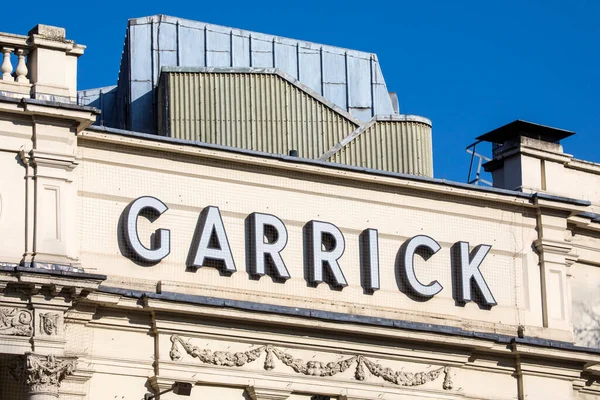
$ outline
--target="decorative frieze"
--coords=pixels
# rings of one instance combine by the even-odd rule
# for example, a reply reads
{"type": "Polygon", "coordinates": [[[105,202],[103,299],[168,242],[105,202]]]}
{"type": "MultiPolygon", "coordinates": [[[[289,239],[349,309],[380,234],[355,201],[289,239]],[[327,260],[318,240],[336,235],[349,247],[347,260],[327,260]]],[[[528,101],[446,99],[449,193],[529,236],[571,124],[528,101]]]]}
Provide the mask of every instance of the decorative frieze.
{"type": "Polygon", "coordinates": [[[202,349],[176,335],[171,335],[171,343],[170,358],[175,361],[180,360],[182,356],[179,346],[180,344],[188,355],[198,359],[203,363],[221,366],[234,366],[238,367],[256,361],[264,352],[266,356],[263,366],[265,370],[273,370],[275,366],[275,358],[298,373],[305,375],[323,377],[336,375],[345,371],[354,366],[354,378],[362,382],[367,379],[367,371],[374,376],[379,377],[388,382],[401,386],[418,386],[435,380],[444,372],[443,389],[449,390],[453,387],[449,367],[441,367],[433,370],[414,373],[393,370],[369,359],[363,355],[357,355],[335,362],[305,361],[271,345],[262,346],[243,352],[213,351],[209,349],[202,349]]]}
{"type": "Polygon", "coordinates": [[[0,335],[27,336],[31,336],[33,332],[33,320],[32,313],[28,310],[17,308],[0,308],[0,335]]]}
{"type": "Polygon", "coordinates": [[[54,396],[58,396],[58,391],[64,379],[75,372],[77,362],[75,358],[58,358],[52,355],[39,355],[30,353],[17,358],[17,364],[12,370],[14,378],[26,384],[28,394],[46,394],[54,396]]]}

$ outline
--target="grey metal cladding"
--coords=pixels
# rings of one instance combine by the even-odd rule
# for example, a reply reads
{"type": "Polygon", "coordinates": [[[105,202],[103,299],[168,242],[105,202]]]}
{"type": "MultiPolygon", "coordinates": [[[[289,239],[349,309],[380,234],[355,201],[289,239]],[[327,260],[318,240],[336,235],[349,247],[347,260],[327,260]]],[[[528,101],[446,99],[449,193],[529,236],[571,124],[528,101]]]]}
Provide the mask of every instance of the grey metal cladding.
{"type": "Polygon", "coordinates": [[[374,54],[317,44],[160,15],[129,20],[128,43],[125,47],[123,57],[129,59],[121,64],[131,69],[128,77],[120,75],[119,85],[128,85],[129,130],[156,133],[155,112],[156,107],[155,90],[161,68],[167,66],[210,67],[275,67],[297,79],[338,106],[362,120],[368,120],[374,115],[386,115],[394,112],[377,58],[374,54]]]}
{"type": "Polygon", "coordinates": [[[246,67],[251,67],[250,48],[250,40],[241,36],[238,34],[232,34],[231,41],[232,39],[232,46],[234,50],[232,56],[233,66],[246,67]]]}
{"type": "Polygon", "coordinates": [[[278,68],[286,72],[294,78],[299,79],[298,74],[298,47],[289,44],[285,44],[275,41],[274,42],[274,55],[275,63],[274,67],[278,68]]]}
{"type": "Polygon", "coordinates": [[[84,105],[94,107],[102,111],[101,113],[97,118],[93,125],[106,126],[118,126],[116,106],[117,106],[117,86],[107,86],[109,87],[104,87],[86,90],[78,91],[77,96],[78,105],[84,105]]]}
{"type": "Polygon", "coordinates": [[[398,114],[394,109],[381,69],[379,68],[376,55],[374,56],[375,60],[372,65],[373,67],[371,72],[372,76],[373,98],[373,106],[376,111],[375,115],[387,115],[398,114]]]}
{"type": "Polygon", "coordinates": [[[319,94],[323,95],[321,60],[321,49],[316,46],[308,46],[300,44],[298,53],[299,59],[299,76],[298,80],[302,82],[307,86],[319,94]]]}
{"type": "MultiPolygon", "coordinates": [[[[231,56],[232,50],[231,35],[223,32],[218,32],[208,29],[205,31],[206,37],[206,62],[207,66],[222,67],[227,67],[231,66],[231,56]]],[[[181,50],[188,50],[187,47],[181,50]]],[[[169,65],[168,63],[163,65],[169,65]]]]}
{"type": "Polygon", "coordinates": [[[152,52],[154,48],[152,45],[152,25],[137,25],[129,28],[130,48],[129,47],[130,54],[126,55],[130,57],[130,81],[152,81],[152,52]]]}
{"type": "Polygon", "coordinates": [[[273,44],[272,40],[259,39],[252,36],[248,38],[250,45],[249,49],[252,62],[251,67],[273,67],[273,53],[272,55],[273,44]]]}
{"type": "Polygon", "coordinates": [[[372,101],[372,81],[372,75],[370,71],[372,59],[368,59],[353,57],[348,57],[347,61],[348,77],[348,93],[349,107],[358,108],[366,108],[371,109],[372,101]]]}
{"type": "Polygon", "coordinates": [[[153,61],[154,59],[152,42],[153,38],[153,29],[152,25],[139,25],[129,29],[128,35],[129,39],[129,44],[128,48],[130,53],[122,55],[129,58],[129,80],[125,82],[119,81],[118,85],[120,86],[124,84],[130,87],[126,92],[125,107],[129,109],[125,113],[128,117],[127,128],[138,130],[144,132],[154,132],[154,116],[152,112],[154,108],[153,97],[153,61]]]}
{"type": "Polygon", "coordinates": [[[204,30],[196,29],[184,26],[179,26],[178,43],[195,43],[194,47],[189,49],[189,51],[181,51],[178,44],[179,61],[181,66],[182,65],[205,66],[205,50],[204,45],[205,41],[204,30]]]}

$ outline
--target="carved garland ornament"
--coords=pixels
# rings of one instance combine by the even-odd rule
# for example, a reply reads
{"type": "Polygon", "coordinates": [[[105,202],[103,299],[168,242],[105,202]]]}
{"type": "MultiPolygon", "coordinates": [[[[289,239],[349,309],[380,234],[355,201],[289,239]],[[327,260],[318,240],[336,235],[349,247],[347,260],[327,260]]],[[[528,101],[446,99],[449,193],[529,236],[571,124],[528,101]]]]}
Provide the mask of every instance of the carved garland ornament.
{"type": "Polygon", "coordinates": [[[33,320],[31,312],[27,310],[15,308],[0,308],[0,335],[27,336],[31,336],[33,329],[32,320],[33,320]]]}
{"type": "Polygon", "coordinates": [[[212,351],[208,349],[201,349],[184,340],[177,335],[172,335],[170,339],[172,343],[170,354],[172,360],[177,361],[183,358],[178,346],[179,343],[188,355],[199,359],[202,363],[223,366],[242,366],[258,359],[265,352],[264,370],[271,370],[275,368],[275,358],[298,373],[313,376],[332,376],[345,371],[355,364],[356,368],[354,375],[357,380],[362,381],[366,379],[366,369],[373,375],[400,386],[418,386],[436,380],[444,372],[443,389],[448,390],[452,389],[453,385],[450,374],[450,368],[446,366],[427,372],[410,373],[392,370],[370,360],[364,356],[359,355],[335,362],[304,361],[270,345],[263,346],[243,352],[212,351]]]}

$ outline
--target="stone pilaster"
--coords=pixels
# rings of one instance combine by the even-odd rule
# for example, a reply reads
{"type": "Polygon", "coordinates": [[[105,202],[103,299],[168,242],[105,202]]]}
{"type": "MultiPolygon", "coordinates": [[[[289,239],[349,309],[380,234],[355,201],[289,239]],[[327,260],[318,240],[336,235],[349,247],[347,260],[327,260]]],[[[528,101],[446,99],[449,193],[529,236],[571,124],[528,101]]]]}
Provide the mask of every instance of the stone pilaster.
{"type": "Polygon", "coordinates": [[[567,215],[563,212],[540,207],[538,211],[538,239],[533,243],[539,255],[542,296],[543,323],[544,327],[564,331],[566,335],[557,339],[568,341],[572,340],[571,306],[570,301],[571,300],[569,279],[570,275],[570,267],[576,259],[571,243],[566,240],[567,224],[567,215]]]}
{"type": "Polygon", "coordinates": [[[68,376],[73,374],[77,366],[77,360],[73,357],[56,357],[52,355],[42,355],[30,353],[17,357],[17,364],[13,370],[14,377],[25,384],[25,400],[56,400],[59,396],[59,389],[63,380],[68,376]]]}

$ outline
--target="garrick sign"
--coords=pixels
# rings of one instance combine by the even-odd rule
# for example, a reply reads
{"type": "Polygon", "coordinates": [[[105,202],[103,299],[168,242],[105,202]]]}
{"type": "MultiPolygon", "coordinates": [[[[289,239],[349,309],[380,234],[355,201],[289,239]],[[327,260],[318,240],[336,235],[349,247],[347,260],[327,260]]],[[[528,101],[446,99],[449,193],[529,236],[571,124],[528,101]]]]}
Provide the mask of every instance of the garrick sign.
{"type": "MultiPolygon", "coordinates": [[[[277,280],[284,281],[291,278],[281,253],[288,243],[288,232],[283,222],[273,214],[253,213],[247,217],[246,232],[246,257],[250,274],[257,277],[268,275],[277,280]]],[[[338,261],[344,253],[346,242],[342,232],[334,225],[325,221],[310,220],[304,227],[304,261],[305,279],[314,285],[324,282],[340,289],[348,285],[341,266],[338,261]]],[[[187,264],[188,268],[213,267],[217,268],[227,276],[237,271],[224,225],[218,207],[208,206],[201,212],[197,229],[192,241],[187,264]]],[[[469,242],[459,241],[451,248],[452,255],[453,291],[455,300],[462,303],[476,301],[483,306],[491,307],[497,304],[480,270],[480,266],[491,249],[491,245],[481,244],[470,251],[469,242]]],[[[167,206],[157,198],[145,196],[132,201],[123,213],[123,235],[132,257],[149,264],[157,263],[170,254],[171,234],[169,229],[156,229],[150,248],[141,243],[138,233],[138,218],[141,214],[153,221],[168,210],[167,206]]],[[[431,237],[418,235],[406,241],[400,249],[400,278],[412,295],[425,300],[438,294],[444,287],[436,280],[426,284],[418,279],[414,265],[414,258],[417,254],[427,260],[441,250],[441,246],[431,237]]],[[[378,233],[377,229],[367,228],[360,234],[360,267],[364,278],[361,283],[364,289],[371,292],[380,289],[378,233]]]]}

